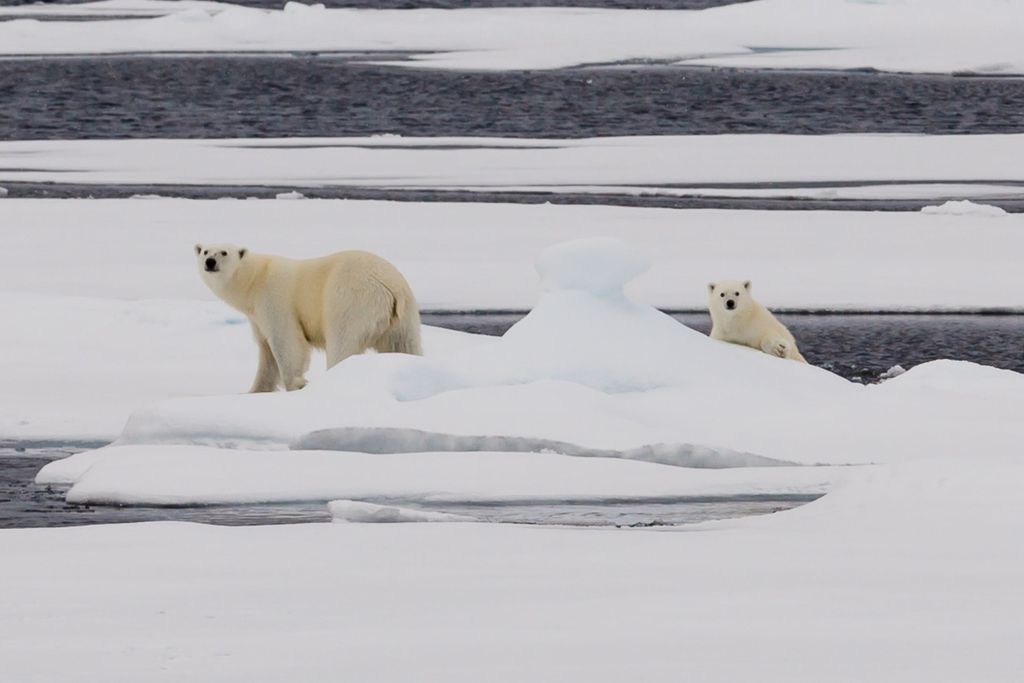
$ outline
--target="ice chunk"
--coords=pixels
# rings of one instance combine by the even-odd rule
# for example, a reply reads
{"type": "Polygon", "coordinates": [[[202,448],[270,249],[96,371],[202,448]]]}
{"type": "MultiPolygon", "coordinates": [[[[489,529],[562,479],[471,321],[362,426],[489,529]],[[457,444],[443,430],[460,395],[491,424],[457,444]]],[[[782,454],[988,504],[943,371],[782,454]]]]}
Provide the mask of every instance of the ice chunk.
{"type": "Polygon", "coordinates": [[[997,206],[975,203],[967,200],[954,201],[950,200],[941,205],[933,205],[922,207],[921,212],[926,214],[987,216],[1003,216],[1008,214],[1005,210],[997,206]]]}
{"type": "Polygon", "coordinates": [[[283,11],[285,15],[305,16],[311,13],[323,12],[326,8],[323,3],[307,4],[300,2],[293,1],[287,2],[284,6],[283,11]]]}
{"type": "Polygon", "coordinates": [[[275,195],[275,198],[279,200],[291,200],[306,199],[305,195],[297,191],[291,191],[289,192],[279,193],[275,195]]]}
{"type": "Polygon", "coordinates": [[[883,381],[897,377],[906,373],[908,371],[900,365],[898,364],[891,367],[879,376],[879,381],[883,381]]]}

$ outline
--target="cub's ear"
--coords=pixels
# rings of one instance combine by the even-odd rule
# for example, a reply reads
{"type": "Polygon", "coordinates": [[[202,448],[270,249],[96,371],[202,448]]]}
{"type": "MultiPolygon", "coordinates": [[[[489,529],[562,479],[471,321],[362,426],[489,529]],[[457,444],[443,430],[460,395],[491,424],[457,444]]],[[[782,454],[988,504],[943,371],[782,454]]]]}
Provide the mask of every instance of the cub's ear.
{"type": "Polygon", "coordinates": [[[708,283],[708,289],[709,293],[714,292],[715,286],[716,288],[716,283],[711,282],[713,283],[708,283]]]}
{"type": "Polygon", "coordinates": [[[239,250],[239,258],[241,259],[244,257],[248,250],[244,248],[243,248],[239,250]]]}
{"type": "Polygon", "coordinates": [[[195,252],[198,256],[202,249],[202,245],[198,243],[194,245],[195,252]]]}
{"type": "Polygon", "coordinates": [[[750,280],[746,280],[743,284],[745,290],[749,291],[751,288],[752,284],[750,280]]]}

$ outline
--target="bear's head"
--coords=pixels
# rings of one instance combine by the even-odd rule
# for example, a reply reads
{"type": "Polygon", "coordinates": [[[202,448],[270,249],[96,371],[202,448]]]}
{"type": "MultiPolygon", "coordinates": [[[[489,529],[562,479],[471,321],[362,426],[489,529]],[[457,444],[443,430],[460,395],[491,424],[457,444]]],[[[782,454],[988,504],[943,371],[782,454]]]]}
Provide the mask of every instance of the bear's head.
{"type": "Polygon", "coordinates": [[[727,280],[708,284],[709,292],[709,310],[724,312],[728,314],[741,312],[747,309],[752,301],[751,294],[751,281],[727,280]]]}
{"type": "Polygon", "coordinates": [[[201,275],[208,284],[225,283],[230,279],[239,265],[247,254],[247,249],[230,244],[213,244],[209,245],[197,244],[194,247],[198,267],[201,275]]]}

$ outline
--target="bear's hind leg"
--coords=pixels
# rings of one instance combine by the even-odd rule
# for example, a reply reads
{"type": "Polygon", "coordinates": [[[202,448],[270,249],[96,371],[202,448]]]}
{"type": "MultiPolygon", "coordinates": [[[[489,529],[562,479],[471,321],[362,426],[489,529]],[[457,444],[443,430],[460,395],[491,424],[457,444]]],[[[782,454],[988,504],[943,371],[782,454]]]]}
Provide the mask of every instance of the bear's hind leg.
{"type": "Polygon", "coordinates": [[[380,353],[404,353],[414,355],[422,355],[422,349],[418,314],[414,321],[396,320],[391,328],[384,333],[374,344],[374,348],[380,353]]]}
{"type": "Polygon", "coordinates": [[[287,391],[302,389],[306,384],[305,374],[308,369],[310,358],[310,347],[300,328],[296,324],[274,332],[268,340],[273,356],[277,363],[281,381],[287,391]]]}
{"type": "Polygon", "coordinates": [[[325,307],[324,326],[326,361],[327,370],[351,356],[362,353],[375,345],[386,331],[391,322],[390,315],[393,308],[393,300],[387,290],[378,285],[373,284],[363,287],[343,290],[325,307]]]}
{"type": "Polygon", "coordinates": [[[381,334],[381,329],[385,323],[354,319],[350,316],[345,316],[342,320],[334,324],[327,336],[325,349],[326,353],[326,367],[330,369],[350,356],[359,354],[374,346],[373,340],[379,338],[381,334]]]}

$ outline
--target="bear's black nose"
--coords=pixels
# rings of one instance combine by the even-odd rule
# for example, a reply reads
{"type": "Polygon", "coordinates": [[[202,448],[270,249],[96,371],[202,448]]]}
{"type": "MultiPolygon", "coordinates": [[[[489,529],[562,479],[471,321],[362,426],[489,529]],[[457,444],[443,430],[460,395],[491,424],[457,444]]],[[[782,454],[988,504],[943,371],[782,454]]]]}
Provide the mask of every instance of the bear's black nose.
{"type": "Polygon", "coordinates": [[[206,258],[205,265],[207,270],[214,270],[216,266],[216,260],[213,258],[206,258]]]}
{"type": "Polygon", "coordinates": [[[735,301],[731,299],[726,301],[726,308],[730,310],[734,309],[736,304],[735,305],[735,301]]]}

